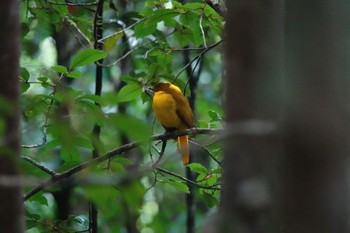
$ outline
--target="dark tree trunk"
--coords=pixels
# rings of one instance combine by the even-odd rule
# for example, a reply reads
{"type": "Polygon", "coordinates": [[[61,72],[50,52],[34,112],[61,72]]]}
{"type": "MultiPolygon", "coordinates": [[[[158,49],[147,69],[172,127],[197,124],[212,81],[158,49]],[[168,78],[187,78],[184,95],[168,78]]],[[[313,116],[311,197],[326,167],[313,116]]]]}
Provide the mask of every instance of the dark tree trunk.
{"type": "Polygon", "coordinates": [[[225,139],[223,169],[223,186],[220,215],[221,219],[219,232],[236,233],[267,233],[280,232],[282,219],[278,214],[281,196],[277,169],[280,162],[281,150],[281,140],[277,130],[273,130],[279,119],[282,106],[282,73],[283,37],[282,0],[257,1],[236,0],[238,1],[226,1],[228,7],[225,44],[226,50],[226,66],[225,85],[226,89],[225,108],[227,123],[227,132],[232,135],[225,139]]]}
{"type": "Polygon", "coordinates": [[[288,36],[286,40],[286,67],[287,81],[286,90],[289,94],[286,111],[286,136],[285,147],[286,151],[285,204],[285,225],[284,229],[286,233],[293,232],[305,233],[314,232],[323,233],[330,232],[334,233],[349,232],[347,227],[349,200],[348,149],[349,141],[349,116],[348,112],[349,86],[349,47],[350,37],[348,23],[350,19],[349,13],[350,5],[348,1],[340,0],[323,0],[319,1],[289,0],[286,4],[286,32],[288,36]]]}
{"type": "Polygon", "coordinates": [[[228,1],[226,55],[227,70],[226,81],[227,92],[225,105],[228,130],[234,129],[235,134],[225,141],[224,180],[222,198],[220,232],[240,233],[267,232],[304,233],[349,232],[348,221],[349,186],[348,169],[349,165],[348,152],[349,124],[348,126],[349,70],[348,66],[350,34],[348,28],[350,4],[344,0],[324,0],[320,1],[286,0],[285,9],[282,11],[282,1],[246,1],[228,1]],[[277,134],[269,134],[269,125],[266,120],[278,123],[277,134]],[[285,40],[282,36],[282,23],[285,18],[285,40]],[[283,47],[284,53],[283,58],[280,51],[283,47]],[[282,12],[286,12],[286,17],[282,17],[282,12]],[[284,66],[284,74],[280,71],[284,66]]]}
{"type": "Polygon", "coordinates": [[[0,1],[0,7],[3,11],[0,15],[0,31],[4,34],[0,38],[0,104],[0,124],[5,127],[0,131],[0,226],[1,232],[12,233],[19,233],[24,232],[23,202],[20,178],[17,165],[20,152],[19,107],[19,42],[19,10],[18,1],[14,0],[0,1]]]}

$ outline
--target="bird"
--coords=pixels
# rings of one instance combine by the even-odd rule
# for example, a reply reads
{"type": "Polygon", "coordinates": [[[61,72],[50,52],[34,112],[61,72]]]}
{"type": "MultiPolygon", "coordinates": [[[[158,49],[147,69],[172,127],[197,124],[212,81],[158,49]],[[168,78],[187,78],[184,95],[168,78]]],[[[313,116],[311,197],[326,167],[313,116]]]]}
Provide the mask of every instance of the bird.
{"type": "MultiPolygon", "coordinates": [[[[179,87],[169,82],[159,82],[152,88],[154,93],[152,106],[156,117],[159,122],[166,130],[166,132],[173,132],[179,130],[183,130],[195,127],[194,126],[192,110],[186,97],[184,96],[179,87]]],[[[189,149],[188,136],[184,135],[177,138],[182,161],[183,165],[189,164],[189,149]]]]}

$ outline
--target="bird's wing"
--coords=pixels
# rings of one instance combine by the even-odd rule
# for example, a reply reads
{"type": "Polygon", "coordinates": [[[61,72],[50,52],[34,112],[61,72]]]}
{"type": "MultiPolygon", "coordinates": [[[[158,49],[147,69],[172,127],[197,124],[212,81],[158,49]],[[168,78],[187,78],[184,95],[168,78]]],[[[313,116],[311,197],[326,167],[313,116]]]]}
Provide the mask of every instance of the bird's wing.
{"type": "Polygon", "coordinates": [[[178,116],[181,120],[186,126],[187,128],[191,128],[194,127],[192,110],[191,109],[187,100],[183,95],[173,95],[173,97],[176,103],[176,108],[177,106],[176,112],[178,116]]]}

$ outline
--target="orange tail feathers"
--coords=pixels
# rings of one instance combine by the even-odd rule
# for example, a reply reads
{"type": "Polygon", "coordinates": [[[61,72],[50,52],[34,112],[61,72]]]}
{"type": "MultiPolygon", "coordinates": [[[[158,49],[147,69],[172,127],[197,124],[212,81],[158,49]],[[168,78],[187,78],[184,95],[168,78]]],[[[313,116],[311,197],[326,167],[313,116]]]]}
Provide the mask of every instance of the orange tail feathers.
{"type": "Polygon", "coordinates": [[[189,149],[188,136],[186,135],[184,136],[182,136],[178,137],[178,141],[179,149],[180,151],[183,164],[184,165],[188,164],[189,162],[189,149]]]}

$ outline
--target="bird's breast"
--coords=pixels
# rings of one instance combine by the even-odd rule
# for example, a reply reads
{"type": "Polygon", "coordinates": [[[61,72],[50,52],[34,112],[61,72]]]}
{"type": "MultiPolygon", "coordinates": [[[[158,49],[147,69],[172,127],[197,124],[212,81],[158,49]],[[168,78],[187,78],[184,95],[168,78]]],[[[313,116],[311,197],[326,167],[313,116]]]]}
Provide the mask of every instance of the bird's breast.
{"type": "Polygon", "coordinates": [[[181,124],[181,121],[176,112],[177,108],[176,102],[171,95],[162,91],[158,91],[160,92],[156,92],[153,98],[153,107],[156,117],[158,120],[164,127],[169,128],[175,128],[179,129],[181,124]]]}

